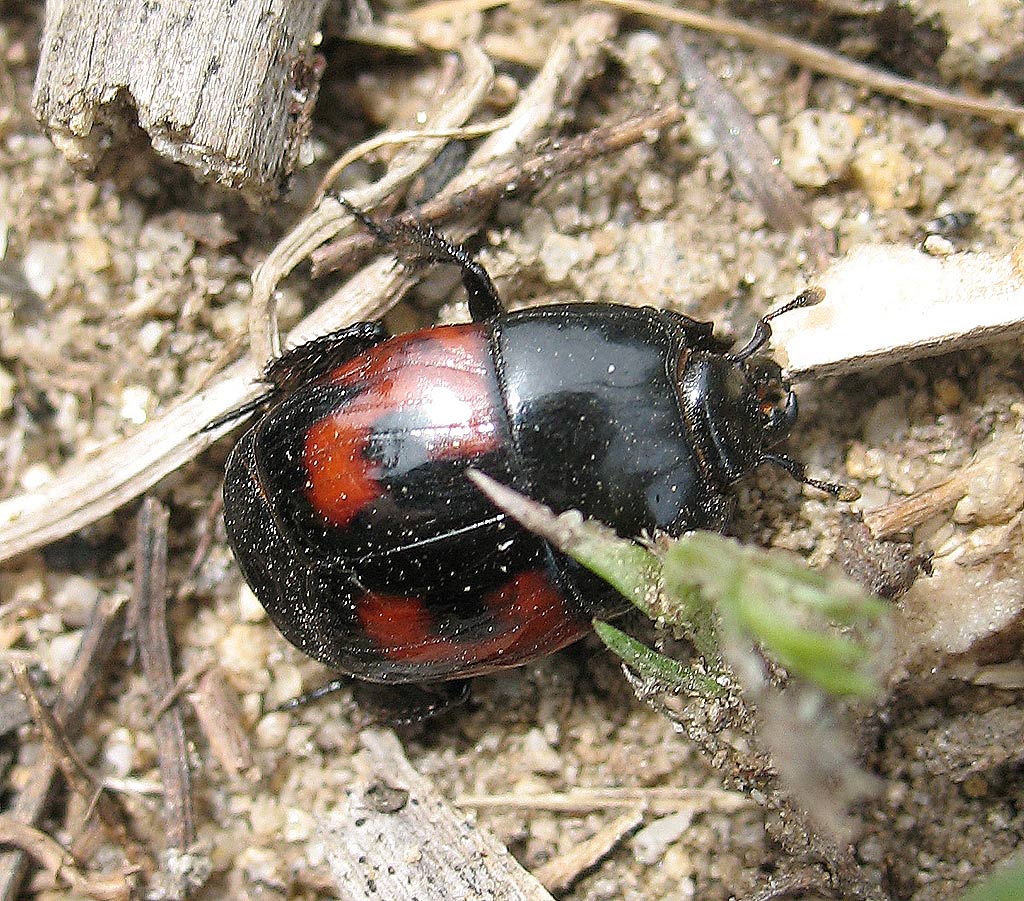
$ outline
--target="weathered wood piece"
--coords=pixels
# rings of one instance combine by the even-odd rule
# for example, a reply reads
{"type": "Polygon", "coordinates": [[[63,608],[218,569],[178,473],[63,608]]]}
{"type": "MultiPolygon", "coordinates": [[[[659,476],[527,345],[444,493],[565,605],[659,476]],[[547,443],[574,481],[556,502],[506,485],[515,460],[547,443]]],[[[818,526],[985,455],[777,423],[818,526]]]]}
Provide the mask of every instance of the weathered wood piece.
{"type": "Polygon", "coordinates": [[[428,779],[416,772],[405,756],[394,733],[386,730],[368,730],[361,736],[371,770],[366,780],[352,789],[342,811],[322,824],[320,837],[341,895],[347,901],[446,899],[493,899],[497,901],[552,901],[551,896],[532,875],[523,869],[500,843],[453,808],[428,779]]]}
{"type": "Polygon", "coordinates": [[[188,165],[202,175],[258,198],[272,195],[292,168],[309,126],[309,114],[318,90],[319,64],[313,47],[326,0],[291,0],[287,3],[267,3],[262,0],[163,0],[48,0],[33,106],[38,121],[72,164],[93,170],[108,155],[124,151],[143,128],[158,153],[188,165]]]}
{"type": "Polygon", "coordinates": [[[920,357],[949,352],[1024,333],[1024,244],[1005,256],[965,252],[937,258],[907,246],[873,245],[856,247],[809,283],[824,292],[824,300],[818,305],[793,311],[773,321],[772,347],[778,361],[795,381],[893,364],[920,357]]]}

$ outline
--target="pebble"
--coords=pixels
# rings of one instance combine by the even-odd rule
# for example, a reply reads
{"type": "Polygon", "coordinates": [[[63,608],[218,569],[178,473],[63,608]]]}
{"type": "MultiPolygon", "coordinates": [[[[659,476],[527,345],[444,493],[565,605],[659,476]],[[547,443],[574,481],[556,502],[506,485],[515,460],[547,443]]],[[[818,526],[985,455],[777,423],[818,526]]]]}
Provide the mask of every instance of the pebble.
{"type": "Polygon", "coordinates": [[[13,376],[4,368],[0,366],[0,415],[4,415],[12,409],[16,388],[16,382],[13,376]]]}
{"type": "Polygon", "coordinates": [[[52,601],[54,606],[60,613],[63,620],[77,625],[85,623],[100,597],[100,592],[93,582],[83,577],[71,574],[63,577],[53,593],[52,601]]]}
{"type": "Polygon", "coordinates": [[[535,773],[555,773],[560,772],[562,765],[561,757],[549,743],[540,729],[534,727],[526,734],[523,746],[523,754],[531,771],[535,773]]]}
{"type": "Polygon", "coordinates": [[[154,402],[153,392],[147,387],[142,385],[130,385],[124,387],[121,392],[119,413],[122,419],[137,425],[144,424],[148,417],[149,408],[154,402]]]}
{"type": "Polygon", "coordinates": [[[312,837],[316,824],[312,815],[305,811],[297,808],[290,808],[286,811],[283,832],[283,836],[286,842],[297,843],[306,842],[312,837]]]}
{"type": "Polygon", "coordinates": [[[134,749],[131,732],[124,727],[114,729],[104,744],[102,755],[106,768],[106,774],[119,778],[124,778],[131,774],[134,756],[134,749]]]}
{"type": "Polygon", "coordinates": [[[260,672],[266,678],[266,666],[269,649],[269,644],[266,632],[262,627],[245,623],[236,623],[230,627],[228,631],[218,644],[221,657],[220,663],[229,673],[253,676],[260,672]]]}
{"type": "Polygon", "coordinates": [[[63,244],[44,241],[32,241],[28,244],[22,263],[23,272],[26,280],[33,291],[41,298],[48,299],[53,293],[58,279],[67,266],[68,260],[67,247],[63,244]]]}
{"type": "Polygon", "coordinates": [[[266,693],[265,702],[266,706],[270,708],[276,707],[284,702],[296,697],[302,693],[302,677],[299,667],[290,663],[282,663],[273,668],[271,681],[266,693]]]}
{"type": "Polygon", "coordinates": [[[851,171],[875,208],[879,210],[914,207],[920,201],[920,186],[916,167],[901,149],[881,137],[874,137],[861,141],[856,154],[851,163],[851,171]]]}
{"type": "Polygon", "coordinates": [[[81,642],[81,630],[61,633],[42,645],[40,656],[51,678],[58,681],[68,671],[81,642]]]}
{"type": "Polygon", "coordinates": [[[75,253],[76,261],[83,265],[86,269],[92,272],[99,272],[111,266],[111,253],[108,243],[96,231],[89,231],[78,242],[75,253]]]}
{"type": "Polygon", "coordinates": [[[658,819],[641,830],[632,838],[631,845],[634,857],[641,864],[652,865],[661,860],[669,846],[680,838],[693,822],[693,811],[684,809],[678,812],[658,819]]]}
{"type": "Polygon", "coordinates": [[[254,799],[249,811],[249,819],[253,832],[257,835],[263,837],[276,837],[285,823],[285,814],[275,798],[261,795],[254,799]]]}
{"type": "Polygon", "coordinates": [[[863,121],[858,117],[841,113],[809,109],[797,114],[783,127],[780,148],[780,160],[783,171],[795,184],[810,187],[821,187],[844,176],[850,167],[857,138],[863,128],[863,121]]]}
{"type": "Polygon", "coordinates": [[[290,723],[290,719],[287,713],[280,711],[273,711],[262,717],[256,727],[256,740],[259,747],[266,749],[281,747],[286,739],[290,723]]]}
{"type": "Polygon", "coordinates": [[[250,587],[243,583],[239,593],[238,604],[238,614],[241,621],[247,623],[258,623],[266,619],[266,612],[250,587]]]}
{"type": "Polygon", "coordinates": [[[571,271],[582,263],[590,261],[594,255],[594,247],[589,238],[575,238],[557,233],[552,233],[545,240],[540,249],[539,260],[544,269],[546,279],[549,283],[558,284],[564,282],[571,271]]]}

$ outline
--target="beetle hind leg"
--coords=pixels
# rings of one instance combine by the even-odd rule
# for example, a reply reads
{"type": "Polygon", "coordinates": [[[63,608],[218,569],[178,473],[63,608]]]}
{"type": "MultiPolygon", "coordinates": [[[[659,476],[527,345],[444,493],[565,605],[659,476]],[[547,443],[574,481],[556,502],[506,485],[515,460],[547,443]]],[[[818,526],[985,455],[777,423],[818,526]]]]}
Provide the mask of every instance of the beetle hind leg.
{"type": "Polygon", "coordinates": [[[470,683],[468,679],[419,685],[414,683],[391,685],[363,682],[351,676],[343,676],[287,700],[274,708],[280,712],[290,711],[320,700],[352,686],[358,706],[373,709],[373,721],[393,725],[409,725],[426,721],[465,704],[470,695],[470,683]]]}
{"type": "Polygon", "coordinates": [[[340,196],[338,201],[369,231],[380,241],[401,255],[457,265],[460,269],[463,284],[467,292],[469,308],[472,320],[478,322],[492,318],[503,312],[503,305],[497,290],[485,268],[464,248],[427,224],[406,221],[396,218],[378,221],[340,196]]]}

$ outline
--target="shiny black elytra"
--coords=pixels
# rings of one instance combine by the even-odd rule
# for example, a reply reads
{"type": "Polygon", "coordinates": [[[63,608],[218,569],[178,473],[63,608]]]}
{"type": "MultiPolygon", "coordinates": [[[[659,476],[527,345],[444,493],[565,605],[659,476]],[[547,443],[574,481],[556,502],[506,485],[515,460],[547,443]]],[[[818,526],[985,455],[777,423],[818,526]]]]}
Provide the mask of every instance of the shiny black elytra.
{"type": "MultiPolygon", "coordinates": [[[[464,475],[472,466],[558,510],[577,508],[628,536],[724,528],[733,505],[733,483],[764,461],[782,465],[796,477],[835,493],[835,487],[805,478],[801,465],[769,450],[788,435],[797,417],[797,400],[775,362],[758,354],[770,338],[769,318],[761,319],[752,341],[736,354],[712,335],[712,326],[674,312],[609,304],[559,305],[505,313],[487,272],[461,248],[431,230],[377,223],[354,210],[378,238],[461,268],[473,322],[390,337],[378,323],[361,323],[289,351],[266,370],[269,387],[261,417],[242,436],[227,461],[223,513],[229,539],[245,578],[284,636],[308,655],[343,673],[376,683],[440,683],[518,665],[561,648],[588,632],[593,617],[614,617],[627,605],[615,591],[494,508],[464,475]]],[[[817,299],[806,293],[779,312],[817,299]]]]}

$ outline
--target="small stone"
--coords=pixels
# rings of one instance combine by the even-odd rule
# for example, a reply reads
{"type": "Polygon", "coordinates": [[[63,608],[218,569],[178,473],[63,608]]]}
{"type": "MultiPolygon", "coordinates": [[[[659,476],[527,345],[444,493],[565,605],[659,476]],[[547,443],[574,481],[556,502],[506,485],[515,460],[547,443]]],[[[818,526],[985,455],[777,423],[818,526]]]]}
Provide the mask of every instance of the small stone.
{"type": "Polygon", "coordinates": [[[539,254],[539,260],[544,269],[546,278],[552,285],[564,282],[571,271],[583,262],[587,262],[595,256],[592,242],[584,238],[579,239],[553,232],[544,241],[539,254]]]}
{"type": "Polygon", "coordinates": [[[114,730],[105,742],[102,753],[103,759],[106,765],[106,773],[117,778],[124,778],[131,774],[134,756],[134,744],[131,733],[128,729],[122,727],[114,730]]]}
{"type": "Polygon", "coordinates": [[[963,399],[963,393],[959,385],[953,380],[946,378],[941,378],[934,383],[933,389],[935,393],[937,404],[941,412],[945,412],[953,410],[959,407],[963,399]]]}
{"type": "Polygon", "coordinates": [[[964,781],[963,786],[964,793],[970,798],[977,799],[987,797],[989,788],[987,780],[981,774],[972,774],[964,781]]]}
{"type": "Polygon", "coordinates": [[[316,822],[311,814],[304,810],[296,808],[289,808],[286,812],[283,833],[284,840],[291,843],[299,843],[307,841],[314,833],[316,822]]]}
{"type": "Polygon", "coordinates": [[[68,262],[67,249],[64,244],[41,241],[33,241],[28,244],[22,265],[24,276],[32,290],[43,299],[47,299],[52,295],[60,276],[66,269],[68,262]]]}
{"type": "Polygon", "coordinates": [[[956,251],[955,245],[948,239],[939,235],[930,234],[925,237],[922,245],[925,252],[934,257],[945,257],[950,255],[956,251]]]}
{"type": "Polygon", "coordinates": [[[119,412],[122,419],[137,425],[144,424],[147,420],[150,407],[154,400],[153,395],[149,388],[141,385],[129,385],[122,389],[119,412]]]}
{"type": "Polygon", "coordinates": [[[258,746],[265,749],[277,748],[282,746],[286,739],[290,723],[290,719],[286,713],[279,711],[274,711],[262,717],[256,728],[256,738],[258,746]]]}
{"type": "Polygon", "coordinates": [[[72,661],[81,643],[81,631],[75,631],[62,633],[53,637],[50,641],[44,644],[41,650],[41,658],[52,679],[59,680],[68,672],[72,661]]]}
{"type": "Polygon", "coordinates": [[[266,667],[269,644],[266,632],[261,626],[239,623],[230,627],[227,633],[218,644],[221,656],[220,662],[229,673],[253,676],[259,673],[266,677],[266,667]]]}
{"type": "Polygon", "coordinates": [[[165,333],[166,328],[164,324],[155,320],[151,320],[143,324],[139,330],[137,340],[139,347],[147,354],[152,354],[157,348],[165,333]]]}
{"type": "Polygon", "coordinates": [[[300,695],[302,691],[302,677],[299,667],[290,663],[285,663],[274,667],[272,671],[272,678],[266,693],[265,702],[268,708],[273,708],[300,695]]]}
{"type": "Polygon", "coordinates": [[[532,728],[526,735],[523,746],[523,751],[527,764],[532,772],[539,773],[555,773],[560,772],[562,765],[561,757],[547,741],[542,731],[537,728],[532,728]]]}
{"type": "Polygon", "coordinates": [[[691,825],[693,818],[693,810],[682,810],[676,813],[656,820],[636,834],[631,842],[634,857],[640,863],[651,866],[661,860],[669,846],[680,838],[691,825]]]}
{"type": "Polygon", "coordinates": [[[111,252],[108,244],[101,235],[94,231],[88,231],[80,240],[77,245],[75,254],[76,260],[91,272],[99,272],[111,266],[111,252]]]}
{"type": "Polygon", "coordinates": [[[4,368],[0,366],[0,415],[4,415],[12,409],[16,388],[16,382],[13,376],[4,368]]]}
{"type": "Polygon", "coordinates": [[[914,207],[920,201],[920,186],[916,167],[901,150],[881,137],[872,137],[861,142],[851,165],[851,171],[875,208],[879,210],[914,207]]]}
{"type": "Polygon", "coordinates": [[[262,605],[256,597],[252,590],[247,584],[243,584],[239,593],[238,607],[240,621],[248,623],[256,623],[261,622],[266,619],[266,612],[262,605]]]}
{"type": "Polygon", "coordinates": [[[19,480],[19,484],[25,491],[30,492],[38,490],[48,483],[53,477],[53,472],[51,468],[44,463],[36,463],[26,468],[19,480]]]}
{"type": "Polygon", "coordinates": [[[276,837],[284,825],[285,815],[283,810],[274,798],[262,795],[254,799],[249,812],[249,820],[254,833],[263,837],[276,837]]]}
{"type": "Polygon", "coordinates": [[[857,138],[863,127],[862,119],[846,114],[810,109],[799,113],[783,127],[780,149],[781,166],[786,175],[798,186],[821,187],[844,176],[849,168],[857,138]]]}
{"type": "Polygon", "coordinates": [[[641,208],[655,214],[660,213],[669,208],[674,203],[674,186],[672,180],[661,174],[649,171],[642,174],[637,185],[637,199],[641,208]]]}
{"type": "Polygon", "coordinates": [[[76,625],[84,625],[100,597],[100,592],[92,581],[77,575],[69,575],[63,577],[53,594],[52,601],[64,621],[76,625]]]}

